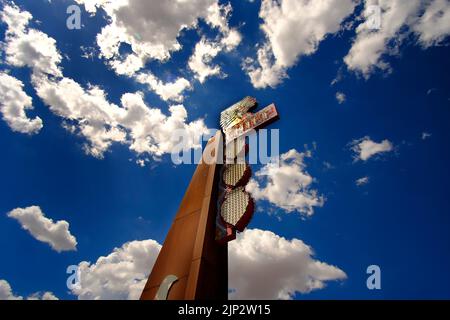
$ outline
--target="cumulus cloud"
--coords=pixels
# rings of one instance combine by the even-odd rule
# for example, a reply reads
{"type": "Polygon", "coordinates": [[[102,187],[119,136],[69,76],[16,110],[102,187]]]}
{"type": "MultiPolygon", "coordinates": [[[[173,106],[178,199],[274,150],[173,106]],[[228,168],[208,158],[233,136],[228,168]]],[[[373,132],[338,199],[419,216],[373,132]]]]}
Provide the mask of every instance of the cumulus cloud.
{"type": "Polygon", "coordinates": [[[274,58],[269,44],[265,44],[257,50],[257,64],[254,59],[250,57],[245,58],[242,64],[243,70],[247,72],[250,78],[252,85],[256,88],[264,88],[269,86],[274,88],[281,83],[283,79],[287,77],[286,68],[278,64],[273,62],[274,58]]]}
{"type": "Polygon", "coordinates": [[[66,78],[57,81],[44,77],[33,77],[33,81],[37,94],[50,108],[52,112],[70,122],[69,128],[86,138],[88,142],[85,146],[86,152],[101,159],[107,149],[115,142],[129,145],[129,149],[139,154],[145,153],[155,157],[172,152],[179,141],[172,139],[174,131],[178,130],[184,133],[187,138],[188,148],[200,148],[199,135],[206,133],[207,129],[202,119],[191,122],[186,122],[187,112],[183,105],[174,105],[169,108],[170,116],[163,114],[160,109],[148,107],[144,101],[141,93],[125,93],[121,99],[121,107],[108,101],[105,92],[100,88],[95,86],[85,89],[72,79],[66,78]]]}
{"type": "MultiPolygon", "coordinates": [[[[50,109],[54,113],[64,119],[64,127],[71,132],[78,134],[86,139],[85,152],[101,159],[113,143],[127,144],[131,150],[139,154],[145,153],[157,158],[166,153],[172,152],[174,147],[179,145],[179,141],[172,139],[173,131],[182,131],[187,138],[183,147],[190,148],[200,148],[199,136],[208,131],[202,119],[187,123],[187,112],[183,105],[172,105],[169,109],[170,115],[163,114],[160,109],[150,107],[145,104],[142,93],[127,93],[122,96],[120,106],[108,101],[105,91],[98,86],[90,85],[86,88],[72,79],[63,76],[58,64],[60,59],[55,40],[37,30],[29,28],[27,24],[32,17],[28,12],[22,11],[15,5],[6,5],[1,14],[2,18],[8,25],[5,48],[16,47],[12,44],[19,40],[27,45],[19,46],[20,50],[7,51],[9,57],[6,62],[11,65],[16,66],[25,65],[33,69],[32,82],[37,94],[50,109]],[[39,38],[47,40],[34,43],[30,34],[39,34],[39,38]],[[31,56],[27,52],[31,45],[35,47],[31,56]],[[13,26],[17,26],[17,30],[10,30],[13,26]]],[[[163,83],[147,74],[143,74],[141,80],[148,83],[165,100],[182,100],[181,91],[190,88],[190,84],[184,79],[179,79],[173,83],[163,83]]],[[[18,94],[17,97],[23,100],[24,108],[32,104],[25,96],[18,94]]],[[[36,118],[33,123],[33,129],[37,130],[40,119],[36,118]]],[[[15,86],[20,88],[20,83],[14,82],[15,86]]],[[[18,98],[16,104],[22,102],[18,98]]],[[[10,80],[7,75],[4,79],[10,80]]]]}
{"type": "Polygon", "coordinates": [[[16,219],[21,225],[23,229],[28,231],[35,239],[48,244],[57,252],[66,251],[71,251],[76,250],[77,240],[69,231],[69,222],[62,220],[55,222],[51,219],[47,218],[38,205],[24,208],[17,208],[11,211],[7,215],[8,217],[16,219]]]}
{"type": "Polygon", "coordinates": [[[336,267],[314,259],[314,253],[311,248],[299,239],[288,240],[270,231],[255,229],[249,229],[238,235],[236,240],[229,244],[229,286],[231,290],[230,299],[292,299],[296,293],[308,293],[314,290],[322,289],[327,281],[347,279],[345,272],[336,267]]]}
{"type": "Polygon", "coordinates": [[[32,81],[38,96],[47,104],[52,112],[70,122],[73,122],[70,127],[88,140],[88,142],[85,146],[86,152],[96,157],[102,158],[103,154],[110,146],[114,142],[125,142],[126,138],[126,134],[123,129],[117,127],[117,123],[113,118],[122,111],[118,106],[111,104],[107,101],[105,92],[98,87],[94,86],[86,90],[73,80],[68,78],[57,79],[51,79],[47,77],[33,76],[32,81]]]}
{"type": "Polygon", "coordinates": [[[182,49],[177,39],[182,30],[197,28],[199,20],[203,20],[211,27],[218,30],[222,36],[221,42],[226,50],[234,48],[240,40],[240,36],[237,30],[230,28],[228,24],[228,18],[231,11],[231,5],[219,5],[218,0],[204,0],[182,1],[173,0],[165,1],[130,0],[75,0],[80,4],[84,4],[87,11],[93,14],[100,8],[106,12],[109,22],[97,36],[97,43],[100,49],[101,56],[106,59],[112,68],[119,74],[132,75],[143,67],[148,60],[157,60],[164,61],[170,58],[172,52],[182,49]],[[133,52],[125,56],[120,54],[119,49],[122,43],[130,45],[133,52]]]}
{"type": "Polygon", "coordinates": [[[122,247],[116,248],[109,255],[101,257],[94,263],[84,261],[79,263],[79,285],[71,289],[73,294],[77,295],[79,300],[92,300],[109,299],[120,300],[124,299],[133,300],[139,299],[146,282],[148,276],[155,262],[161,247],[155,240],[144,240],[142,241],[134,241],[125,243],[122,247]]]}
{"type": "Polygon", "coordinates": [[[384,58],[387,55],[396,55],[399,51],[399,47],[411,34],[423,48],[438,45],[450,34],[450,2],[446,0],[366,0],[361,17],[362,21],[356,29],[356,37],[350,51],[344,59],[348,69],[362,75],[367,79],[374,71],[379,70],[390,72],[391,68],[384,58]],[[374,5],[379,6],[381,13],[381,26],[375,29],[372,24],[374,13],[372,9],[374,5]]]}
{"type": "MultiPolygon", "coordinates": [[[[1,280],[0,278],[0,300],[23,300],[23,296],[17,296],[14,294],[10,285],[6,280],[1,280]]],[[[58,298],[51,292],[38,292],[33,294],[26,298],[28,300],[58,300],[58,298]]]]}
{"type": "Polygon", "coordinates": [[[6,23],[8,27],[7,31],[7,35],[10,35],[24,32],[28,24],[32,18],[32,16],[29,12],[25,11],[21,11],[16,5],[12,3],[11,5],[5,5],[0,15],[0,19],[5,23],[6,23]]]}
{"type": "Polygon", "coordinates": [[[26,299],[28,300],[60,300],[51,292],[39,292],[31,295],[26,299]]]}
{"type": "Polygon", "coordinates": [[[206,22],[213,27],[218,29],[222,36],[218,38],[221,45],[225,51],[230,51],[234,49],[238,46],[242,39],[242,37],[238,30],[234,28],[230,28],[229,24],[229,20],[232,11],[232,7],[230,3],[221,5],[216,1],[208,8],[208,12],[206,16],[206,22]]]}
{"type": "Polygon", "coordinates": [[[251,193],[255,200],[267,200],[272,204],[288,212],[296,211],[302,214],[309,216],[313,215],[314,211],[314,207],[321,207],[324,203],[324,198],[318,194],[317,190],[312,189],[311,185],[314,181],[313,177],[306,172],[305,158],[310,157],[312,153],[308,152],[300,153],[294,149],[291,150],[281,155],[279,163],[270,163],[266,165],[260,170],[255,173],[255,178],[248,183],[246,190],[251,193]]]}
{"type": "Polygon", "coordinates": [[[24,298],[21,296],[17,296],[13,294],[12,289],[9,283],[5,280],[0,280],[0,300],[21,300],[24,298]]]}
{"type": "Polygon", "coordinates": [[[357,186],[361,186],[365,185],[369,183],[369,177],[367,176],[363,177],[362,177],[356,180],[355,182],[357,186]]]}
{"type": "Polygon", "coordinates": [[[243,69],[248,72],[252,83],[255,88],[275,87],[287,76],[286,70],[297,63],[302,56],[310,55],[316,52],[320,43],[329,35],[338,32],[341,28],[341,24],[354,10],[357,1],[349,0],[324,0],[320,1],[298,0],[283,0],[279,1],[269,0],[262,0],[259,16],[263,21],[261,27],[266,37],[266,42],[257,49],[257,62],[248,57],[243,64],[243,69]]]}
{"type": "Polygon", "coordinates": [[[419,43],[425,48],[432,46],[441,44],[443,40],[450,35],[450,2],[447,0],[434,0],[428,5],[423,13],[413,27],[414,32],[417,34],[419,43]]]}
{"type": "Polygon", "coordinates": [[[367,135],[366,137],[356,140],[355,140],[350,143],[351,149],[354,153],[354,159],[357,160],[367,161],[370,158],[378,154],[389,152],[394,150],[393,144],[390,141],[386,139],[378,143],[371,140],[367,135]]]}
{"type": "Polygon", "coordinates": [[[196,45],[193,53],[189,59],[188,66],[193,72],[195,77],[200,83],[204,83],[207,78],[214,76],[225,77],[226,75],[221,69],[219,65],[212,64],[212,61],[221,51],[230,51],[237,47],[243,38],[238,31],[229,27],[228,20],[232,10],[231,4],[221,6],[216,3],[215,5],[211,6],[206,20],[221,31],[222,35],[219,39],[208,40],[204,35],[196,45]]]}
{"type": "Polygon", "coordinates": [[[32,102],[32,98],[25,93],[23,89],[24,85],[23,82],[3,72],[0,72],[0,110],[3,119],[13,131],[28,134],[37,134],[43,126],[42,121],[38,116],[32,119],[28,118],[26,114],[26,110],[33,109],[32,102]]]}
{"type": "Polygon", "coordinates": [[[214,42],[209,41],[204,38],[202,38],[195,46],[193,55],[189,58],[188,64],[189,68],[194,72],[195,78],[199,80],[200,83],[204,83],[207,77],[217,75],[221,75],[221,68],[217,65],[211,65],[211,61],[221,50],[221,46],[214,42]]]}
{"type": "MultiPolygon", "coordinates": [[[[296,292],[304,293],[323,288],[326,281],[346,279],[346,274],[338,268],[313,259],[314,254],[311,248],[298,239],[287,240],[269,231],[253,229],[238,235],[237,239],[229,244],[229,287],[233,289],[230,298],[237,299],[291,299],[296,292]]],[[[161,248],[160,244],[153,240],[127,242],[119,248],[115,248],[109,255],[101,257],[94,263],[84,261],[79,263],[79,285],[71,289],[73,294],[82,300],[101,299],[138,299],[143,289],[161,248]]]]}
{"type": "Polygon", "coordinates": [[[229,20],[232,10],[231,4],[221,4],[216,0],[179,1],[175,0],[157,2],[142,0],[116,1],[104,0],[75,0],[80,4],[84,4],[87,11],[95,14],[98,9],[103,9],[108,16],[110,22],[97,36],[97,44],[100,50],[100,56],[105,59],[117,74],[132,76],[139,82],[148,84],[149,89],[153,91],[166,101],[170,100],[179,102],[183,101],[183,91],[192,89],[191,84],[185,78],[179,78],[171,83],[165,83],[149,72],[135,74],[144,67],[146,62],[150,60],[156,60],[165,61],[170,59],[172,52],[182,49],[177,39],[183,30],[198,28],[198,22],[202,20],[213,29],[218,31],[219,35],[212,39],[202,38],[196,45],[193,53],[188,62],[189,69],[194,73],[194,77],[202,83],[210,76],[224,76],[219,66],[212,64],[212,60],[222,51],[228,52],[237,47],[242,38],[238,30],[229,26],[229,20]],[[120,46],[125,43],[131,46],[131,53],[124,55],[120,53],[120,46]]]}
{"type": "Polygon", "coordinates": [[[140,83],[145,84],[165,101],[172,100],[170,101],[183,102],[184,98],[183,92],[187,90],[191,90],[192,86],[188,80],[184,78],[178,78],[173,82],[165,83],[152,74],[148,72],[143,72],[136,75],[136,80],[140,83]]]}
{"type": "Polygon", "coordinates": [[[41,31],[27,28],[29,22],[33,17],[28,11],[22,11],[14,4],[5,6],[0,14],[0,19],[8,25],[6,33],[4,50],[6,55],[6,63],[16,67],[22,67],[26,66],[32,68],[34,72],[58,76],[62,75],[61,71],[58,66],[61,61],[61,56],[56,48],[56,41],[41,31]]]}

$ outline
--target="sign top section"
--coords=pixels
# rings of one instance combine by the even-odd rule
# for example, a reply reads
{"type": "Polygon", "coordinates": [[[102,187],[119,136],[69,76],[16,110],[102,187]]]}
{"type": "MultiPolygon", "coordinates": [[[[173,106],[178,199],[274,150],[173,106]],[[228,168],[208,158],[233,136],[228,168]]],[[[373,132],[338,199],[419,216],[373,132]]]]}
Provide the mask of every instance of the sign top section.
{"type": "Polygon", "coordinates": [[[280,119],[275,105],[273,103],[254,114],[248,113],[244,116],[242,120],[224,130],[226,138],[226,143],[230,142],[235,139],[250,132],[251,130],[255,130],[262,127],[267,125],[275,120],[280,119]]]}
{"type": "Polygon", "coordinates": [[[230,107],[221,112],[220,119],[220,125],[224,131],[240,122],[248,111],[256,107],[256,99],[252,97],[248,96],[243,99],[230,107]]]}

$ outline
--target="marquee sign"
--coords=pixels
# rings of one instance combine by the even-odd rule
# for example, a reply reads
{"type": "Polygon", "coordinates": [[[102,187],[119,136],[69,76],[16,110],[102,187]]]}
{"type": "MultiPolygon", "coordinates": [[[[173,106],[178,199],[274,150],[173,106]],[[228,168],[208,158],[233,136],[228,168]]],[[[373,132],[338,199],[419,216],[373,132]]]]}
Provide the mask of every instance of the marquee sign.
{"type": "Polygon", "coordinates": [[[252,130],[255,130],[259,128],[264,125],[267,125],[272,122],[278,119],[278,113],[276,108],[274,104],[271,104],[258,112],[254,114],[247,114],[242,117],[240,121],[236,122],[233,122],[233,125],[223,130],[224,131],[226,138],[227,143],[232,141],[243,135],[244,135],[252,130]]]}
{"type": "Polygon", "coordinates": [[[237,139],[244,136],[251,131],[262,127],[278,119],[278,113],[274,103],[253,114],[249,111],[257,106],[256,99],[252,97],[247,97],[230,107],[226,109],[221,113],[220,122],[226,140],[225,149],[225,153],[227,162],[231,160],[233,163],[224,165],[221,176],[220,191],[221,195],[218,202],[218,213],[216,219],[216,240],[220,243],[224,243],[235,239],[236,235],[236,231],[243,232],[250,221],[254,211],[254,201],[249,193],[245,191],[245,187],[251,176],[251,171],[250,166],[246,163],[234,163],[237,156],[248,152],[248,146],[245,142],[245,139],[237,139]]]}
{"type": "Polygon", "coordinates": [[[230,127],[240,122],[244,116],[249,110],[254,108],[257,104],[255,98],[247,96],[243,99],[232,106],[228,108],[221,112],[220,120],[220,124],[223,130],[225,130],[230,127]]]}
{"type": "Polygon", "coordinates": [[[251,177],[251,169],[246,160],[249,147],[246,143],[246,132],[259,128],[278,118],[277,110],[273,104],[255,113],[249,112],[258,105],[255,98],[247,97],[223,111],[220,116],[221,131],[216,132],[215,136],[209,140],[207,146],[187,188],[171,227],[155,262],[150,268],[150,274],[141,294],[141,299],[172,300],[204,300],[208,299],[221,300],[228,298],[228,266],[227,261],[228,253],[227,242],[236,238],[236,233],[244,231],[253,216],[255,205],[251,195],[245,189],[251,177]],[[215,239],[210,234],[215,231],[215,239]],[[227,163],[222,164],[225,156],[227,163]],[[226,144],[222,143],[226,136],[226,144]]]}

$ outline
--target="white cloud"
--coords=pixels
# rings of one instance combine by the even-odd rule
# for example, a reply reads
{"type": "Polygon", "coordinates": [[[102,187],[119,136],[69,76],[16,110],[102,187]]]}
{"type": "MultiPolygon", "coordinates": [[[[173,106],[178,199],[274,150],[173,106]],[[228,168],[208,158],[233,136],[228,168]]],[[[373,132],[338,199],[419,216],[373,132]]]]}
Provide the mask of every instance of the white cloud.
{"type": "Polygon", "coordinates": [[[78,83],[66,77],[58,80],[45,77],[33,76],[32,81],[38,95],[49,107],[52,112],[68,121],[73,125],[73,129],[89,141],[85,146],[87,153],[100,158],[113,142],[120,142],[124,143],[126,139],[126,134],[122,128],[118,127],[115,117],[123,110],[117,106],[109,103],[106,99],[106,93],[98,87],[92,87],[85,91],[78,83]]]}
{"type": "Polygon", "coordinates": [[[351,149],[355,154],[354,156],[355,160],[359,160],[366,161],[370,158],[378,154],[389,152],[393,150],[393,145],[390,141],[386,139],[378,143],[371,140],[367,135],[366,137],[356,140],[355,140],[350,143],[351,149]]]}
{"type": "Polygon", "coordinates": [[[203,36],[196,45],[193,53],[189,59],[188,66],[194,73],[196,79],[202,84],[209,77],[216,76],[223,77],[227,76],[221,70],[220,66],[212,64],[212,60],[222,51],[230,51],[236,48],[242,40],[241,34],[235,29],[230,28],[228,24],[228,20],[232,10],[231,4],[221,6],[216,4],[209,8],[208,12],[207,21],[210,25],[216,27],[221,31],[222,35],[219,39],[209,40],[203,36]]]}
{"type": "Polygon", "coordinates": [[[259,16],[264,21],[261,27],[266,37],[266,41],[257,51],[257,63],[251,59],[246,59],[243,65],[244,70],[248,72],[252,83],[255,88],[276,87],[286,76],[286,70],[297,63],[301,56],[310,55],[316,52],[320,43],[330,34],[334,34],[341,29],[341,24],[354,10],[356,2],[352,0],[323,0],[319,1],[299,0],[262,0],[259,16]]]}
{"type": "Polygon", "coordinates": [[[370,179],[369,178],[368,176],[364,176],[366,177],[362,177],[356,180],[355,182],[357,186],[362,186],[368,184],[370,179]]]}
{"type": "Polygon", "coordinates": [[[81,53],[81,57],[85,58],[86,59],[93,60],[96,54],[96,49],[92,47],[88,47],[82,46],[80,48],[82,55],[81,53]]]}
{"type": "MultiPolygon", "coordinates": [[[[14,6],[5,6],[1,14],[4,20],[12,26],[19,25],[18,31],[9,31],[5,48],[9,48],[14,41],[32,41],[27,35],[34,34],[47,41],[27,44],[19,50],[12,50],[7,63],[17,66],[23,64],[33,69],[32,83],[39,97],[49,106],[51,111],[64,119],[64,125],[70,132],[79,134],[87,140],[85,147],[86,152],[100,159],[113,143],[120,143],[128,145],[130,149],[139,154],[146,153],[156,158],[172,151],[177,142],[172,139],[172,133],[177,130],[183,131],[189,139],[185,148],[195,148],[200,147],[198,136],[207,131],[206,127],[202,119],[187,123],[187,113],[183,105],[174,105],[169,108],[170,116],[164,115],[160,109],[150,108],[145,104],[141,93],[127,93],[121,96],[121,106],[109,102],[104,91],[100,87],[91,85],[86,89],[72,79],[63,77],[58,65],[60,58],[55,41],[36,29],[27,29],[27,23],[32,18],[30,14],[14,6]],[[30,46],[36,46],[33,55],[26,53],[30,46]],[[36,57],[30,60],[26,57],[32,57],[36,57]]],[[[179,79],[173,83],[165,84],[156,79],[152,79],[151,84],[154,88],[164,99],[173,100],[182,100],[181,92],[190,86],[185,79],[179,79]]],[[[31,105],[30,101],[24,96],[19,96],[26,106],[31,105]]],[[[37,128],[40,119],[36,118],[34,124],[37,128]]],[[[15,83],[16,87],[20,87],[19,83],[15,83]]]]}
{"type": "Polygon", "coordinates": [[[193,55],[189,58],[188,64],[189,68],[194,72],[196,78],[202,83],[207,79],[205,78],[216,75],[221,75],[221,68],[217,65],[210,65],[211,61],[221,50],[221,46],[214,42],[209,41],[203,38],[196,44],[193,55]]]}
{"type": "MultiPolygon", "coordinates": [[[[313,259],[313,252],[311,248],[298,239],[287,240],[269,231],[253,229],[238,235],[238,239],[229,244],[229,287],[237,290],[230,294],[230,298],[236,299],[290,299],[296,292],[307,293],[324,287],[326,281],[346,279],[346,274],[338,268],[313,259]]],[[[160,244],[153,240],[127,242],[119,248],[115,248],[109,255],[101,257],[94,263],[84,261],[79,263],[79,286],[72,288],[72,293],[80,299],[94,300],[103,299],[127,299],[134,300],[139,298],[161,248],[160,244]]]]}
{"type": "Polygon", "coordinates": [[[6,281],[4,280],[0,280],[0,300],[21,300],[24,298],[21,296],[15,296],[12,291],[10,284],[6,281]]]}
{"type": "Polygon", "coordinates": [[[136,75],[136,80],[140,83],[145,84],[165,101],[171,100],[172,101],[180,102],[184,100],[183,92],[186,90],[191,90],[192,87],[189,81],[184,78],[178,78],[173,82],[168,83],[164,83],[154,75],[148,72],[143,72],[136,75]]]}
{"type": "Polygon", "coordinates": [[[16,219],[21,225],[23,229],[28,231],[34,238],[50,245],[56,252],[77,250],[76,249],[77,242],[75,237],[69,232],[69,222],[62,220],[55,222],[51,219],[47,218],[38,206],[31,206],[26,208],[17,208],[11,211],[7,215],[8,217],[16,219]]]}
{"type": "Polygon", "coordinates": [[[299,239],[288,240],[271,232],[257,229],[249,229],[238,235],[236,240],[229,243],[229,287],[233,290],[229,297],[233,299],[292,299],[296,293],[308,293],[314,290],[322,289],[327,281],[346,279],[346,274],[339,268],[314,259],[314,254],[311,248],[299,239]]]}
{"type": "Polygon", "coordinates": [[[101,56],[107,60],[112,68],[118,73],[130,76],[142,68],[149,59],[164,61],[170,58],[172,52],[182,49],[177,39],[182,30],[196,28],[200,19],[204,20],[208,25],[219,30],[222,35],[222,42],[227,51],[235,47],[240,40],[240,36],[237,31],[228,27],[228,18],[231,11],[231,5],[219,5],[217,0],[202,0],[180,1],[176,0],[160,1],[134,0],[75,0],[80,4],[84,4],[87,11],[94,14],[98,8],[103,8],[109,19],[109,24],[103,28],[97,37],[97,43],[100,49],[101,56]],[[129,44],[133,52],[124,57],[120,54],[119,49],[122,43],[129,44]]]}
{"type": "MultiPolygon", "coordinates": [[[[161,2],[150,2],[142,0],[118,1],[88,0],[77,0],[81,4],[85,4],[87,10],[92,13],[96,13],[97,8],[103,8],[109,17],[111,23],[106,26],[97,37],[97,42],[101,56],[105,58],[113,69],[119,74],[134,76],[138,82],[144,83],[164,100],[180,102],[184,99],[183,92],[193,88],[186,78],[178,78],[173,82],[165,83],[149,72],[140,73],[136,77],[136,72],[144,67],[146,61],[151,59],[166,60],[170,57],[170,52],[180,48],[177,38],[182,29],[197,27],[198,19],[203,19],[213,28],[219,30],[221,36],[214,40],[199,43],[189,65],[196,75],[202,82],[209,76],[222,74],[219,67],[209,65],[212,59],[222,50],[229,51],[235,48],[241,40],[238,30],[228,27],[228,21],[231,11],[231,5],[219,5],[216,0],[202,0],[179,2],[174,0],[161,2]],[[119,46],[124,43],[131,45],[132,53],[124,57],[119,54],[119,46]],[[201,47],[209,52],[202,51],[201,47]]],[[[5,7],[1,15],[2,20],[8,25],[5,42],[6,63],[16,67],[28,66],[37,74],[42,73],[62,77],[62,72],[59,66],[61,56],[56,47],[56,41],[40,31],[28,27],[28,23],[33,18],[31,14],[12,4],[5,7]]]]}
{"type": "Polygon", "coordinates": [[[224,46],[224,47],[226,51],[230,51],[234,49],[239,45],[242,40],[242,37],[240,33],[235,29],[230,29],[228,33],[220,40],[221,45],[224,46]]]}
{"type": "Polygon", "coordinates": [[[346,100],[346,96],[345,94],[341,92],[337,92],[335,98],[336,96],[336,99],[339,104],[343,104],[346,100]]]}
{"type": "Polygon", "coordinates": [[[356,72],[362,75],[367,79],[377,69],[390,72],[390,65],[383,59],[385,55],[395,55],[398,53],[400,44],[411,35],[417,38],[417,42],[424,48],[431,46],[440,44],[450,33],[450,2],[446,0],[366,0],[364,10],[361,17],[363,21],[356,29],[356,38],[348,54],[344,59],[348,69],[356,72]],[[379,5],[381,9],[381,26],[377,31],[370,27],[373,13],[369,8],[374,5],[379,5]]]}
{"type": "Polygon", "coordinates": [[[117,300],[126,299],[134,300],[139,299],[146,282],[148,276],[157,258],[161,245],[153,240],[145,240],[141,241],[134,241],[125,243],[122,247],[113,249],[113,252],[105,257],[101,257],[94,263],[84,261],[79,263],[79,276],[80,284],[72,289],[72,293],[78,296],[79,300],[88,300],[111,299],[117,300]]]}
{"type": "Polygon", "coordinates": [[[146,162],[149,160],[145,159],[137,159],[136,162],[136,164],[140,166],[140,167],[144,167],[146,166],[146,162]]]}
{"type": "Polygon", "coordinates": [[[175,130],[182,130],[189,139],[187,147],[192,148],[200,147],[196,137],[208,131],[202,119],[187,123],[187,111],[181,104],[169,107],[170,115],[166,116],[158,108],[149,108],[145,103],[141,93],[125,93],[121,99],[121,107],[111,103],[107,99],[106,94],[100,87],[92,86],[86,90],[73,80],[68,78],[63,78],[57,81],[42,77],[33,77],[33,82],[38,95],[50,108],[52,112],[73,124],[69,127],[89,141],[85,146],[86,152],[101,159],[113,142],[128,144],[130,149],[138,154],[146,153],[155,157],[159,157],[166,153],[171,153],[177,142],[172,139],[172,135],[175,130]]]}
{"type": "Polygon", "coordinates": [[[60,300],[51,292],[39,292],[31,295],[26,299],[28,300],[60,300]]]}
{"type": "Polygon", "coordinates": [[[208,12],[206,16],[206,22],[214,28],[218,28],[221,34],[220,43],[223,48],[227,51],[230,51],[234,49],[238,46],[242,39],[241,34],[234,28],[229,28],[229,20],[232,11],[232,7],[230,3],[221,5],[217,1],[208,8],[208,12]]]}
{"type": "MultiPolygon", "coordinates": [[[[1,280],[0,278],[0,300],[23,300],[23,296],[15,296],[10,285],[6,280],[1,280]]],[[[38,292],[31,295],[26,299],[28,300],[58,300],[58,298],[51,292],[38,292]]]]}
{"type": "Polygon", "coordinates": [[[25,11],[21,11],[16,5],[12,4],[13,5],[5,5],[0,15],[1,20],[8,25],[7,35],[15,34],[24,32],[29,22],[32,18],[32,16],[29,12],[25,11]]]}
{"type": "Polygon", "coordinates": [[[444,39],[450,35],[450,2],[447,0],[434,0],[429,5],[413,27],[414,32],[418,35],[418,42],[425,48],[432,46],[441,44],[444,39]]]}
{"type": "Polygon", "coordinates": [[[251,80],[252,85],[256,88],[264,88],[268,86],[274,88],[281,83],[283,79],[287,77],[286,68],[281,66],[277,63],[273,63],[273,54],[269,44],[265,44],[257,50],[257,65],[253,58],[247,57],[243,62],[242,66],[243,70],[247,72],[251,80]]]}
{"type": "Polygon", "coordinates": [[[58,66],[61,60],[61,56],[56,48],[56,41],[40,31],[33,29],[27,29],[27,24],[32,17],[30,13],[26,11],[21,11],[15,4],[5,6],[0,14],[1,20],[7,24],[8,28],[6,32],[4,50],[6,54],[6,63],[16,67],[22,67],[26,66],[32,68],[34,72],[58,76],[62,75],[61,71],[58,66]]]}
{"type": "Polygon", "coordinates": [[[318,194],[317,190],[311,189],[311,185],[314,181],[313,177],[305,171],[306,166],[304,162],[305,157],[311,157],[310,152],[300,153],[293,149],[281,155],[279,165],[276,163],[270,163],[266,165],[255,174],[256,179],[252,179],[248,184],[246,188],[256,200],[266,200],[288,212],[296,211],[309,216],[313,215],[314,211],[314,207],[319,207],[323,206],[324,198],[318,194]],[[259,186],[261,183],[265,183],[264,187],[259,186]]]}
{"type": "Polygon", "coordinates": [[[28,118],[25,111],[28,110],[33,109],[32,102],[32,98],[25,93],[23,89],[24,85],[21,81],[3,72],[0,72],[0,110],[3,119],[13,131],[29,134],[37,134],[43,126],[42,121],[38,116],[32,119],[28,118]]]}

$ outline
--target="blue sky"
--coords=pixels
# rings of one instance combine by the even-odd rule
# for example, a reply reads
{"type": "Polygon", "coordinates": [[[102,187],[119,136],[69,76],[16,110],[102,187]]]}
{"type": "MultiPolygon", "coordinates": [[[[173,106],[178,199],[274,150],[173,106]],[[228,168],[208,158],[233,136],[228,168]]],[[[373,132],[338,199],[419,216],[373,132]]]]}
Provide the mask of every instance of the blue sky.
{"type": "MultiPolygon", "coordinates": [[[[245,1],[219,2],[223,19],[204,18],[201,6],[217,5],[215,1],[198,1],[198,5],[180,12],[158,6],[146,3],[148,11],[99,6],[95,13],[80,0],[82,29],[68,30],[66,8],[76,1],[23,0],[2,2],[3,13],[6,7],[33,15],[26,26],[8,29],[4,12],[0,32],[2,38],[0,102],[3,119],[0,123],[0,241],[2,252],[0,279],[10,284],[9,298],[49,292],[60,299],[92,298],[133,298],[145,276],[138,262],[153,263],[158,246],[163,241],[196,165],[173,165],[168,150],[157,137],[170,123],[145,129],[156,142],[151,150],[147,142],[131,136],[144,116],[132,125],[122,119],[109,122],[95,113],[97,103],[111,114],[124,107],[121,97],[127,93],[141,97],[146,108],[157,109],[166,117],[175,116],[168,107],[182,104],[187,114],[179,126],[192,131],[218,127],[219,111],[248,95],[256,97],[262,107],[275,102],[281,118],[268,128],[280,128],[280,154],[294,149],[282,168],[312,180],[307,183],[282,178],[276,170],[272,176],[259,178],[255,196],[258,210],[248,228],[255,231],[240,238],[232,250],[230,273],[238,266],[245,272],[256,267],[273,274],[274,281],[264,288],[267,298],[320,299],[387,299],[450,298],[450,234],[450,203],[448,199],[450,120],[448,24],[449,1],[411,1],[409,5],[381,1],[381,28],[374,30],[356,30],[365,19],[363,10],[375,1],[325,1],[324,8],[301,1],[245,1]],[[50,239],[44,240],[20,227],[30,223],[11,214],[16,208],[32,211],[37,220],[67,221],[69,227],[62,235],[76,237],[76,250],[52,248],[54,230],[44,230],[50,239]],[[108,48],[95,37],[113,21],[120,21],[130,35],[114,57],[106,57],[108,48]],[[161,44],[169,58],[161,62],[155,49],[148,49],[142,65],[123,73],[110,65],[130,54],[142,59],[136,52],[142,44],[161,44]],[[165,100],[157,90],[137,81],[136,76],[140,73],[152,74],[162,85],[184,78],[191,87],[165,100]],[[41,118],[42,127],[19,126],[22,120],[13,112],[8,94],[16,90],[32,98],[33,109],[25,109],[28,119],[41,118]],[[280,274],[264,265],[264,257],[278,257],[277,248],[251,247],[259,237],[290,245],[287,256],[276,261],[292,273],[280,274]],[[71,292],[66,285],[66,267],[84,262],[85,287],[71,292]],[[203,38],[218,54],[203,58],[204,66],[190,67],[189,62],[203,38]],[[382,290],[368,290],[366,268],[374,264],[381,267],[382,290]],[[137,289],[108,275],[117,265],[113,258],[126,261],[123,274],[138,283],[137,289]],[[128,136],[119,142],[96,131],[95,123],[109,129],[115,125],[128,136]],[[62,87],[62,78],[76,82],[88,98],[78,100],[62,87]],[[40,32],[33,43],[35,51],[28,55],[13,43],[31,41],[30,29],[40,32]],[[136,36],[140,21],[151,21],[155,31],[136,36]],[[243,247],[255,250],[260,262],[236,254],[243,247]],[[118,248],[104,269],[100,269],[97,259],[111,253],[118,248]],[[287,203],[303,196],[316,200],[313,205],[287,203]],[[104,89],[97,100],[88,95],[89,85],[104,89]],[[178,22],[192,15],[191,28],[176,28],[178,22]],[[239,39],[227,47],[224,39],[237,31],[239,39]],[[200,81],[199,75],[218,67],[221,71],[200,81]],[[162,24],[155,16],[166,14],[173,25],[162,24]],[[257,57],[269,52],[269,67],[257,57]],[[121,20],[120,12],[138,16],[121,20]],[[178,41],[179,50],[165,50],[178,41]],[[356,180],[366,177],[366,183],[357,186],[356,180]],[[317,268],[319,260],[325,264],[322,271],[317,268]],[[227,16],[222,14],[226,8],[233,8],[227,16]],[[86,58],[83,53],[93,51],[93,56],[86,58]],[[188,126],[198,119],[199,127],[188,126]],[[335,94],[343,93],[341,104],[335,94]],[[85,102],[86,109],[74,110],[85,102]],[[12,78],[24,83],[22,89],[12,78]],[[314,253],[304,253],[308,245],[314,253]],[[44,42],[52,37],[55,43],[44,42]],[[54,46],[56,51],[44,49],[54,46]]],[[[251,282],[237,297],[258,298],[251,282]]],[[[258,275],[249,273],[249,281],[258,281],[258,275]]],[[[129,7],[142,5],[140,0],[132,0],[129,7]]],[[[258,172],[264,165],[253,165],[252,172],[258,172]]]]}

